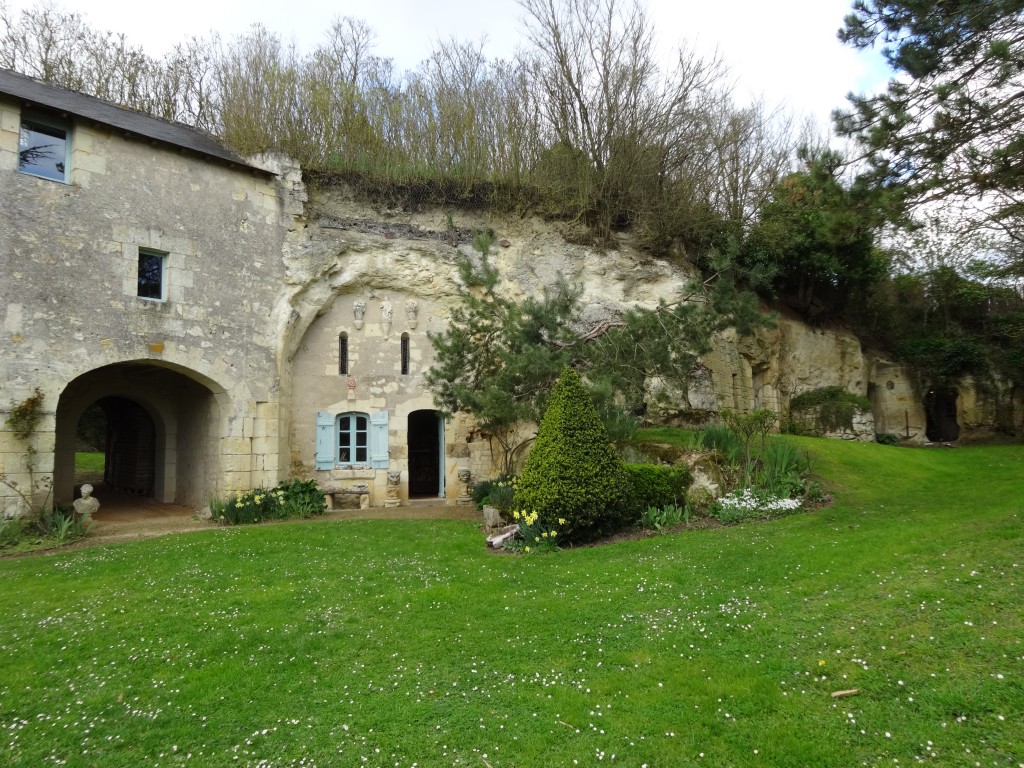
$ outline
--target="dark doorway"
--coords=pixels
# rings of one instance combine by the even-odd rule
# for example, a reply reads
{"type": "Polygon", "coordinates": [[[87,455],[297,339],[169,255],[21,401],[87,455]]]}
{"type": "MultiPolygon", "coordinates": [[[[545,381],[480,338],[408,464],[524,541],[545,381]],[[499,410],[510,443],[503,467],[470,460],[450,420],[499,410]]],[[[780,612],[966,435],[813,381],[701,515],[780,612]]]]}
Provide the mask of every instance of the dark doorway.
{"type": "Polygon", "coordinates": [[[154,490],[156,455],[156,432],[152,417],[137,403],[124,397],[106,397],[96,403],[102,409],[106,417],[106,435],[104,473],[104,481],[109,487],[118,491],[143,496],[153,496],[154,490]]]}
{"type": "Polygon", "coordinates": [[[441,447],[443,436],[443,424],[437,412],[432,410],[418,410],[409,414],[408,421],[409,493],[410,497],[439,497],[443,495],[441,480],[441,447]]]}
{"type": "Polygon", "coordinates": [[[958,440],[960,429],[957,419],[957,402],[958,392],[953,388],[933,388],[926,394],[924,402],[927,421],[926,426],[926,438],[932,442],[949,442],[958,440]]]}

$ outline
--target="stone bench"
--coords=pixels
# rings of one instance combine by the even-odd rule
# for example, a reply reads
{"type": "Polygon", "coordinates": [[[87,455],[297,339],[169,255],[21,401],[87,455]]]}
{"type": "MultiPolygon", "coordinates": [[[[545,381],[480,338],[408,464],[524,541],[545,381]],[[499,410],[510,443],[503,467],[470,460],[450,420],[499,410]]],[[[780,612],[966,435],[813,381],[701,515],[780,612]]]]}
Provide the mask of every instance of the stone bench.
{"type": "Polygon", "coordinates": [[[347,486],[319,486],[325,495],[331,498],[330,509],[336,509],[353,508],[357,506],[361,509],[369,508],[370,504],[369,487],[368,483],[354,483],[347,486]]]}

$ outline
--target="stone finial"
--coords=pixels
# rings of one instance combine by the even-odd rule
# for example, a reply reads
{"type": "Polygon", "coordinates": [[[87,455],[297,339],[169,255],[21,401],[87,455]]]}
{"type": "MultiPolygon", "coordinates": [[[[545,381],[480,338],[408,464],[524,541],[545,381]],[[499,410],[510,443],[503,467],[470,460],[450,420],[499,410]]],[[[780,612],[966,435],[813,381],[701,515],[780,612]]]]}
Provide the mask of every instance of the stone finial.
{"type": "Polygon", "coordinates": [[[405,307],[408,324],[409,329],[416,329],[418,322],[418,301],[411,299],[405,302],[405,307]]]}
{"type": "Polygon", "coordinates": [[[366,302],[362,300],[358,300],[353,303],[354,321],[354,325],[357,330],[362,329],[364,322],[364,317],[366,309],[366,302]]]}

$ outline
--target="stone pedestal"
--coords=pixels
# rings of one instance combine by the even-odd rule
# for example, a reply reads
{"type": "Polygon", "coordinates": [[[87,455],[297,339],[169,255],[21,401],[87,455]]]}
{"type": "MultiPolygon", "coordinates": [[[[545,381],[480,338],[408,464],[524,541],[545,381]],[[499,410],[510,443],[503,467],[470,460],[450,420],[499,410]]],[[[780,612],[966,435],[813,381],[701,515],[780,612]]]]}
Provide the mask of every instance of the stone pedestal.
{"type": "Polygon", "coordinates": [[[467,469],[460,469],[458,472],[458,479],[460,483],[460,494],[456,500],[456,505],[461,506],[468,506],[474,503],[470,493],[471,474],[471,470],[467,469]]]}
{"type": "Polygon", "coordinates": [[[400,488],[401,472],[388,472],[387,477],[386,497],[384,505],[387,508],[394,508],[400,506],[401,501],[400,494],[400,488]]]}

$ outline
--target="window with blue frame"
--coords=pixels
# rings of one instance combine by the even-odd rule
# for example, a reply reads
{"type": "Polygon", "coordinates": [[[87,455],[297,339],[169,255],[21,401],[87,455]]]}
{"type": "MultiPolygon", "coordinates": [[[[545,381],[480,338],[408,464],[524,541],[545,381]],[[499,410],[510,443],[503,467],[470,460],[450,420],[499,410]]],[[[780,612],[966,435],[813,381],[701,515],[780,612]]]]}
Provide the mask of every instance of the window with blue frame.
{"type": "Polygon", "coordinates": [[[347,413],[339,415],[337,421],[338,448],[337,463],[341,465],[352,464],[366,464],[369,460],[369,415],[362,413],[347,413]]]}
{"type": "Polygon", "coordinates": [[[29,115],[21,117],[18,156],[18,170],[26,174],[62,182],[68,182],[67,172],[69,149],[69,132],[66,124],[45,118],[29,115]]]}
{"type": "Polygon", "coordinates": [[[387,410],[370,414],[355,412],[336,414],[329,411],[317,411],[316,416],[316,470],[328,470],[338,468],[352,468],[387,469],[389,465],[389,437],[388,430],[389,418],[387,410]]]}

